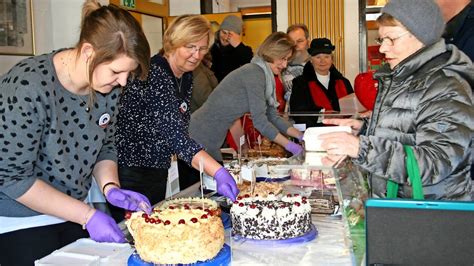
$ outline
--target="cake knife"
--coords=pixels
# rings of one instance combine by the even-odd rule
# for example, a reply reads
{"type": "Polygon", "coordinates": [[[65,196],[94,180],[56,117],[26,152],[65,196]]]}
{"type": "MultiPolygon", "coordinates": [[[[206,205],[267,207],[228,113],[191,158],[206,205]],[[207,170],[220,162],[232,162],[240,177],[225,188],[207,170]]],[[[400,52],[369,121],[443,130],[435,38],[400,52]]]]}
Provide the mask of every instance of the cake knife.
{"type": "MultiPolygon", "coordinates": [[[[201,198],[204,199],[203,182],[203,158],[201,157],[199,161],[199,167],[200,179],[201,185],[200,183],[201,190],[200,188],[201,192],[201,198]]],[[[203,203],[203,210],[204,208],[204,201],[203,203]]]]}
{"type": "Polygon", "coordinates": [[[252,178],[251,182],[250,193],[252,196],[252,197],[254,196],[254,192],[256,183],[256,179],[255,168],[252,167],[252,178]]]}

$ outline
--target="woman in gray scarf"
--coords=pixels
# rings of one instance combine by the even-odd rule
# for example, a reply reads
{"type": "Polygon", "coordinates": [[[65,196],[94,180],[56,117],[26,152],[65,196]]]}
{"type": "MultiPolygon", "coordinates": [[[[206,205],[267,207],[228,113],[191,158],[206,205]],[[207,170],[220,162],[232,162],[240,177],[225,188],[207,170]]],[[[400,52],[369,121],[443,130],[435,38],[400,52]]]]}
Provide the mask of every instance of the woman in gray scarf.
{"type": "Polygon", "coordinates": [[[259,48],[256,55],[249,64],[243,66],[227,75],[211,94],[202,107],[192,114],[189,131],[192,138],[204,146],[209,154],[218,161],[222,161],[220,148],[225,139],[228,130],[236,119],[240,118],[246,113],[250,113],[255,127],[262,135],[284,147],[295,156],[303,151],[301,146],[289,140],[287,136],[302,139],[303,134],[278,115],[276,108],[279,104],[276,100],[274,75],[279,75],[286,67],[288,61],[295,52],[295,44],[286,33],[276,32],[267,37],[259,48]]]}

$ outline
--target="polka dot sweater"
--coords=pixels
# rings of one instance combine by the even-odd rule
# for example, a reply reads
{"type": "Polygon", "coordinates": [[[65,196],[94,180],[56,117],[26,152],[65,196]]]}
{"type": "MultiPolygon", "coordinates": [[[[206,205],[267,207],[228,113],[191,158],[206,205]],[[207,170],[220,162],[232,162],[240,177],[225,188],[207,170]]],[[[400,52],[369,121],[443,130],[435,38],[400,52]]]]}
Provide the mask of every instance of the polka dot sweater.
{"type": "Polygon", "coordinates": [[[6,74],[0,78],[0,147],[1,151],[0,162],[0,216],[11,216],[16,217],[36,215],[37,213],[14,200],[25,193],[37,179],[41,179],[58,190],[82,201],[86,196],[91,184],[91,173],[96,162],[107,159],[116,161],[116,150],[114,146],[114,123],[117,111],[118,89],[114,89],[111,93],[104,95],[97,93],[95,103],[91,107],[88,96],[73,95],[60,84],[52,62],[54,53],[26,59],[17,64],[6,74]],[[104,128],[98,125],[99,118],[107,113],[112,118],[104,128]]]}
{"type": "Polygon", "coordinates": [[[116,136],[119,165],[127,167],[144,167],[166,169],[170,168],[171,155],[176,154],[183,160],[190,164],[194,155],[203,148],[189,137],[188,131],[190,116],[190,101],[192,89],[192,72],[185,73],[180,80],[176,79],[166,59],[159,55],[154,55],[151,60],[150,72],[146,81],[135,80],[128,83],[126,88],[123,92],[120,102],[116,136]]]}

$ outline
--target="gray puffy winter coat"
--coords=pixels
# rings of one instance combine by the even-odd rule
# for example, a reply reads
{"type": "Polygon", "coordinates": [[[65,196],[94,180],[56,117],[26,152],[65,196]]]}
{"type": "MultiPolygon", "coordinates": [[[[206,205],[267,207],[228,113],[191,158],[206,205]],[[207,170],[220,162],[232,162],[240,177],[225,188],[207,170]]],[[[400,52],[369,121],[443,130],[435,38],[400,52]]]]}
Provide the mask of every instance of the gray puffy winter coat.
{"type": "Polygon", "coordinates": [[[360,135],[360,144],[359,157],[353,161],[369,173],[369,184],[373,197],[385,197],[387,179],[400,183],[399,198],[412,198],[412,191],[407,179],[403,144],[412,146],[420,168],[425,198],[432,199],[470,200],[471,181],[470,176],[470,148],[474,127],[474,112],[471,88],[474,84],[474,69],[469,58],[452,45],[448,45],[442,40],[428,47],[423,48],[403,61],[392,70],[386,65],[374,75],[379,81],[379,90],[371,119],[365,126],[365,132],[360,135]]]}

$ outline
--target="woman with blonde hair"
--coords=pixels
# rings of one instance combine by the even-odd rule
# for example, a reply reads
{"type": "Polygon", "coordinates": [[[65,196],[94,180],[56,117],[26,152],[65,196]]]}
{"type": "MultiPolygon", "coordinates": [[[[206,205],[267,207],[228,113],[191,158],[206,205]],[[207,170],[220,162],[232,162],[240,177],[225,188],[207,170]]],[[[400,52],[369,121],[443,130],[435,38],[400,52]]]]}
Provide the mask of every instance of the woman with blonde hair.
{"type": "Polygon", "coordinates": [[[288,61],[295,52],[295,44],[286,33],[276,32],[267,37],[257,51],[257,56],[253,58],[251,62],[230,73],[214,90],[203,105],[196,111],[192,115],[189,129],[191,137],[203,145],[209,153],[218,161],[222,161],[222,156],[220,152],[220,148],[226,136],[228,130],[235,120],[250,112],[255,127],[261,134],[282,146],[293,154],[298,154],[302,152],[301,146],[289,140],[286,136],[290,136],[301,139],[303,134],[278,115],[277,110],[278,104],[275,94],[275,82],[274,75],[279,75],[286,67],[288,61]]]}
{"type": "MultiPolygon", "coordinates": [[[[190,115],[190,102],[192,90],[192,72],[200,63],[213,41],[211,26],[208,20],[200,15],[184,15],[176,18],[165,32],[163,38],[163,55],[158,54],[152,57],[148,79],[144,81],[136,80],[127,85],[119,105],[118,127],[116,136],[117,142],[119,166],[119,175],[122,186],[141,192],[148,196],[153,205],[165,198],[168,173],[168,169],[171,164],[171,156],[174,154],[198,170],[201,159],[204,166],[204,172],[215,178],[219,193],[234,200],[238,192],[235,182],[227,170],[206,153],[201,145],[189,137],[188,130],[190,115]]],[[[116,219],[123,217],[123,213],[114,213],[116,219]]]]}
{"type": "Polygon", "coordinates": [[[150,48],[139,24],[128,12],[113,5],[101,6],[94,0],[89,0],[84,3],[80,37],[76,47],[69,49],[63,49],[23,60],[2,77],[3,81],[0,85],[0,112],[3,118],[0,136],[2,151],[0,158],[0,235],[0,265],[32,265],[34,261],[82,237],[88,237],[101,242],[126,242],[123,233],[111,217],[100,211],[92,208],[84,202],[94,176],[109,203],[121,208],[135,211],[141,209],[150,212],[148,199],[139,193],[121,189],[118,179],[114,138],[117,110],[116,106],[120,87],[125,86],[129,76],[144,78],[148,72],[150,48]]]}

